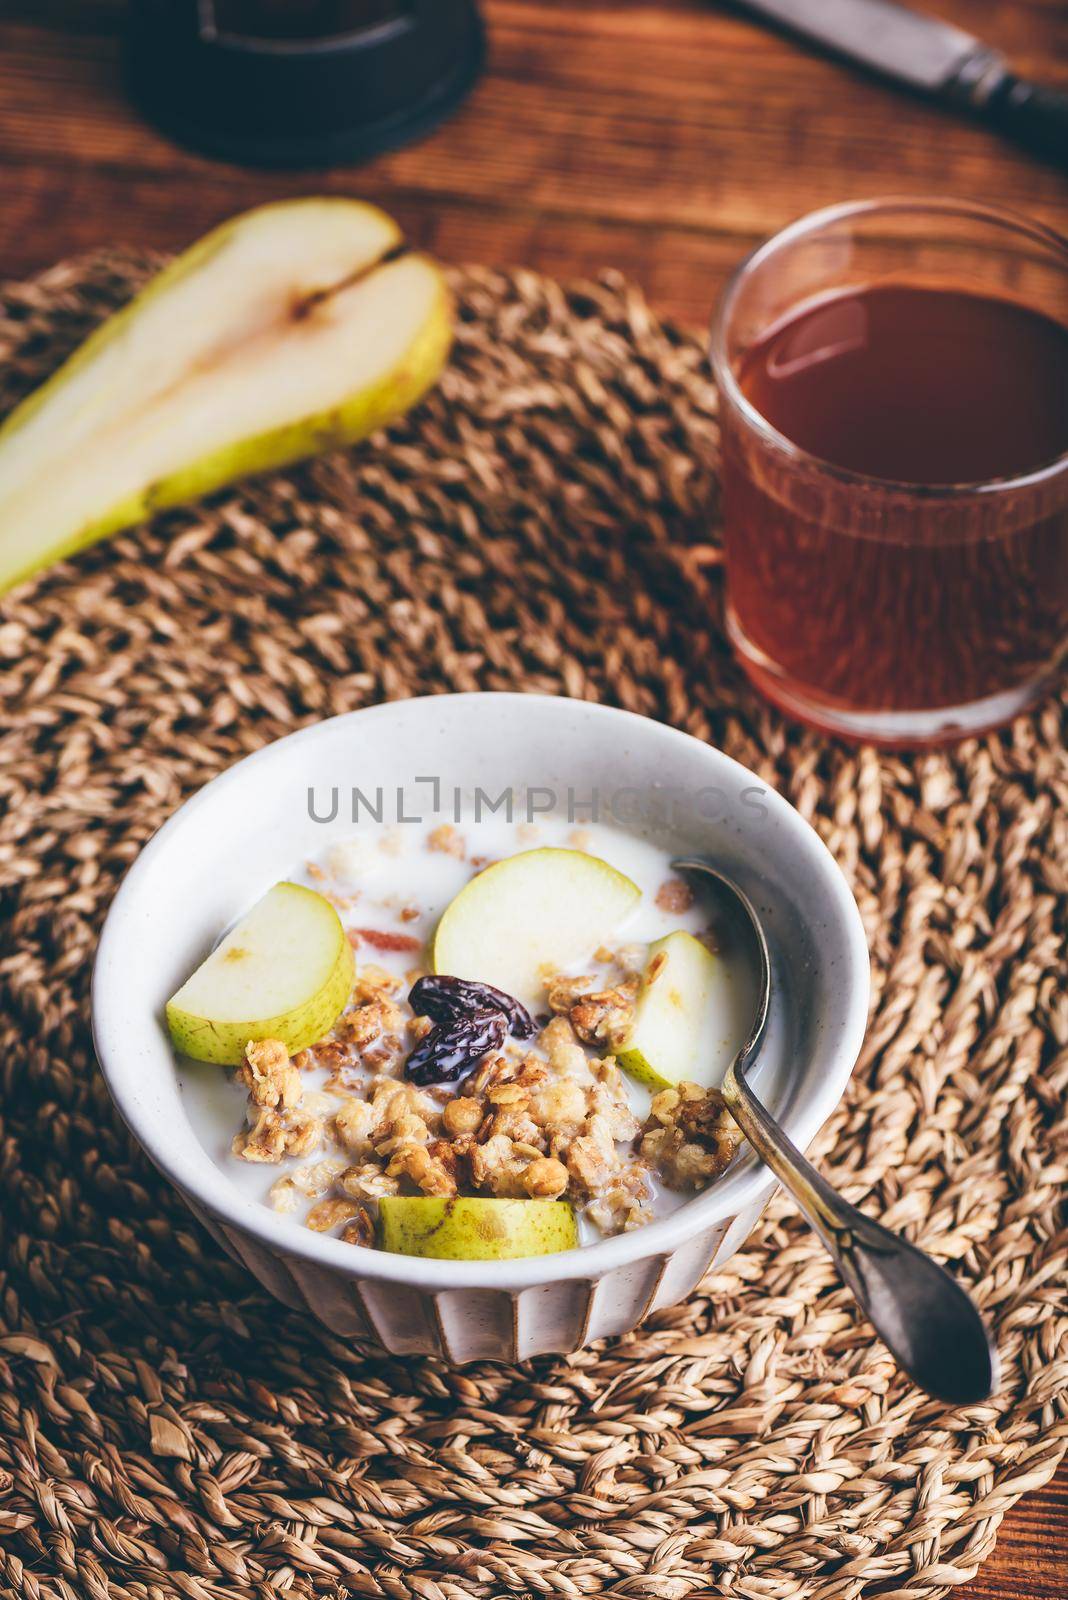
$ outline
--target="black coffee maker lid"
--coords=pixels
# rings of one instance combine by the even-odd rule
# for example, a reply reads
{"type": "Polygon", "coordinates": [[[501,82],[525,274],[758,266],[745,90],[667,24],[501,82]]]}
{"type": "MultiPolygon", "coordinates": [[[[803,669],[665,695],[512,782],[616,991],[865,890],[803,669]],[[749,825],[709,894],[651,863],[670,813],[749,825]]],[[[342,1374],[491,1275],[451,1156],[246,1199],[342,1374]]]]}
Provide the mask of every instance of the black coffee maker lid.
{"type": "Polygon", "coordinates": [[[177,141],[203,153],[250,165],[288,167],[332,165],[357,160],[409,141],[429,131],[459,104],[476,79],[483,60],[484,34],[475,0],[130,0],[125,41],[125,71],[129,94],[146,117],[177,141]]]}

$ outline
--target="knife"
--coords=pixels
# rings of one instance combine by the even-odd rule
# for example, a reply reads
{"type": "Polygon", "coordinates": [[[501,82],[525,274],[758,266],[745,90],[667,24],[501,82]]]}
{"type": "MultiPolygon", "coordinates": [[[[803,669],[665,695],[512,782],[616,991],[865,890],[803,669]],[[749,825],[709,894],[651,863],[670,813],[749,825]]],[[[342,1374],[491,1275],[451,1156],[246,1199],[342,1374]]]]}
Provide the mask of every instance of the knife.
{"type": "Polygon", "coordinates": [[[742,7],[863,66],[950,105],[965,108],[1042,155],[1068,166],[1068,95],[1014,75],[1003,56],[962,29],[889,0],[739,0],[742,7]]]}

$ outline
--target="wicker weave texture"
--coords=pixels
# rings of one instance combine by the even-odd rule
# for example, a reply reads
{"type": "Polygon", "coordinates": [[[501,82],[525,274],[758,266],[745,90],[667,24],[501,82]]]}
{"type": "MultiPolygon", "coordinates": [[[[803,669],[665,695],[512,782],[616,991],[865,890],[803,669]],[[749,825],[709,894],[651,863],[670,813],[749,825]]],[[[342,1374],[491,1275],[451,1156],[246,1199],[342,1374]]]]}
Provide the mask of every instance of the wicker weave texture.
{"type": "MultiPolygon", "coordinates": [[[[0,1596],[244,1600],[271,1594],[425,1600],[611,1595],[646,1600],[719,1593],[757,1600],[929,1599],[974,1574],[1011,1503],[1052,1474],[1068,1442],[1068,1246],[1062,1228],[1068,1017],[1062,979],[1068,782],[1057,702],[992,738],[916,758],[848,749],[789,726],[745,688],[723,644],[714,482],[715,400],[699,342],[660,325],[616,278],[568,291],[529,273],[456,275],[461,321],[455,357],[439,392],[384,440],[176,513],[55,569],[0,604],[0,1596]],[[776,1200],[748,1245],[690,1298],[621,1340],[523,1367],[465,1368],[369,1355],[269,1301],[199,1228],[119,1127],[93,1062],[86,1016],[93,941],[118,879],[147,837],[186,795],[223,767],[292,727],[385,698],[435,690],[515,687],[608,700],[710,738],[780,789],[818,827],[852,884],[869,932],[876,988],[869,1039],[850,1092],[821,1139],[821,1159],[836,1184],[959,1270],[993,1320],[1004,1365],[1002,1389],[990,1404],[949,1414],[902,1382],[787,1201],[776,1200]]],[[[0,298],[0,402],[5,410],[146,276],[146,261],[118,254],[62,266],[0,298]]]]}

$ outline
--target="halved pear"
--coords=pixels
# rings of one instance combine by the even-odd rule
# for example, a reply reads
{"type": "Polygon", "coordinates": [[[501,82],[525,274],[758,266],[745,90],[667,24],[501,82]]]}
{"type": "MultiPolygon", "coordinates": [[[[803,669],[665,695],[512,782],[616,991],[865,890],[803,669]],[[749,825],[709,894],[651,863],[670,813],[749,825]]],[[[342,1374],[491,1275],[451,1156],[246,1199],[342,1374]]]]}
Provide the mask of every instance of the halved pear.
{"type": "Polygon", "coordinates": [[[438,377],[452,337],[449,299],[440,269],[425,256],[404,253],[398,225],[374,206],[343,198],[311,198],[266,205],[227,222],[189,249],[92,335],[46,384],[21,404],[0,429],[0,592],[36,570],[166,506],[203,494],[231,480],[359,439],[408,409],[438,377]]]}
{"type": "Polygon", "coordinates": [[[442,1198],[393,1196],[379,1201],[378,1244],[384,1250],[405,1255],[456,1260],[513,1260],[575,1248],[579,1242],[574,1208],[566,1201],[477,1197],[442,1198]]]}
{"type": "Polygon", "coordinates": [[[631,880],[602,859],[581,851],[548,847],[515,854],[484,869],[464,887],[445,910],[434,936],[432,959],[435,972],[490,983],[525,1001],[537,998],[546,971],[565,967],[592,954],[634,909],[641,892],[631,880]]]}
{"type": "Polygon", "coordinates": [[[637,1080],[655,1091],[686,1081],[717,1088],[731,1059],[745,1040],[755,1012],[756,992],[750,977],[729,967],[689,932],[677,931],[651,943],[632,1022],[626,1037],[613,1048],[618,1064],[637,1080]]]}
{"type": "Polygon", "coordinates": [[[173,1043],[180,1052],[195,1059],[229,1065],[241,1063],[248,1041],[274,1037],[283,1041],[292,1054],[322,1038],[336,1020],[351,994],[354,976],[354,954],[335,909],[323,896],[301,885],[285,882],[276,885],[248,912],[167,1003],[166,1018],[173,1043]]]}

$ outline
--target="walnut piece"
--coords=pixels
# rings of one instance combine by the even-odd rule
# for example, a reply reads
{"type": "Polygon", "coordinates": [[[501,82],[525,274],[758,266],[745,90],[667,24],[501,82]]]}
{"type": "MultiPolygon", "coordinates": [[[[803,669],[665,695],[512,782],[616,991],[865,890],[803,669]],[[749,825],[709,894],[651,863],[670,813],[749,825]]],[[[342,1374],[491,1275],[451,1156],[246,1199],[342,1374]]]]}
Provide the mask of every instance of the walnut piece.
{"type": "Polygon", "coordinates": [[[323,1199],[313,1207],[306,1218],[306,1226],[316,1232],[327,1232],[358,1215],[362,1208],[353,1200],[346,1197],[323,1199]]]}
{"type": "Polygon", "coordinates": [[[247,1161],[261,1163],[277,1163],[287,1156],[300,1156],[310,1154],[320,1145],[323,1135],[323,1124],[321,1119],[304,1115],[298,1111],[281,1111],[268,1107],[259,1107],[256,1111],[248,1131],[237,1134],[232,1143],[232,1153],[247,1161]]]}
{"type": "Polygon", "coordinates": [[[407,1178],[426,1195],[452,1197],[457,1193],[456,1172],[456,1158],[451,1146],[440,1141],[428,1149],[423,1145],[406,1146],[394,1155],[387,1169],[387,1176],[407,1178]]]}
{"type": "Polygon", "coordinates": [[[391,999],[385,996],[362,1003],[341,1018],[335,1029],[338,1038],[362,1050],[385,1035],[399,1035],[404,1021],[401,1011],[391,999]]]}
{"type": "Polygon", "coordinates": [[[311,1199],[317,1199],[327,1194],[345,1167],[344,1159],[329,1157],[297,1170],[292,1175],[290,1181],[300,1193],[311,1199]]]}
{"type": "Polygon", "coordinates": [[[367,1248],[374,1247],[375,1229],[373,1220],[367,1209],[361,1206],[343,1229],[340,1237],[346,1243],[367,1248]]]}
{"type": "Polygon", "coordinates": [[[522,1183],[522,1175],[530,1161],[516,1152],[513,1141],[504,1134],[494,1134],[483,1144],[476,1145],[471,1149],[469,1159],[472,1182],[477,1189],[487,1189],[494,1195],[500,1197],[522,1197],[527,1193],[522,1183]]]}
{"type": "Polygon", "coordinates": [[[559,1014],[566,1015],[574,1004],[588,991],[592,990],[594,982],[593,976],[564,977],[553,974],[545,983],[547,1001],[552,1012],[559,1014]]]}
{"type": "Polygon", "coordinates": [[[741,1136],[719,1091],[684,1082],[675,1088],[662,1091],[653,1098],[648,1119],[642,1129],[637,1153],[657,1169],[668,1187],[684,1189],[702,1187],[723,1172],[738,1148],[741,1136]]]}
{"type": "Polygon", "coordinates": [[[344,1149],[354,1154],[360,1154],[369,1149],[371,1133],[375,1123],[375,1114],[369,1102],[351,1096],[343,1101],[334,1118],[333,1129],[335,1136],[344,1149]]]}
{"type": "Polygon", "coordinates": [[[425,1144],[436,1130],[439,1119],[433,1103],[415,1086],[384,1077],[377,1080],[372,1094],[371,1107],[373,1118],[371,1137],[377,1154],[390,1154],[401,1143],[419,1142],[425,1144]]]}
{"type": "Polygon", "coordinates": [[[291,1063],[287,1047],[281,1040],[269,1038],[259,1041],[248,1041],[245,1052],[245,1059],[238,1070],[238,1078],[248,1088],[251,1102],[260,1107],[283,1107],[289,1109],[299,1104],[303,1091],[300,1071],[291,1063]]]}
{"type": "Polygon", "coordinates": [[[639,979],[630,976],[617,986],[582,996],[570,1009],[568,1013],[571,1025],[578,1038],[590,1044],[615,1044],[625,1038],[633,1019],[639,979]]]}
{"type": "Polygon", "coordinates": [[[368,1162],[363,1164],[346,1168],[338,1180],[338,1185],[345,1194],[357,1200],[375,1201],[385,1196],[395,1195],[399,1189],[398,1179],[386,1175],[380,1166],[374,1162],[368,1162]]]}

